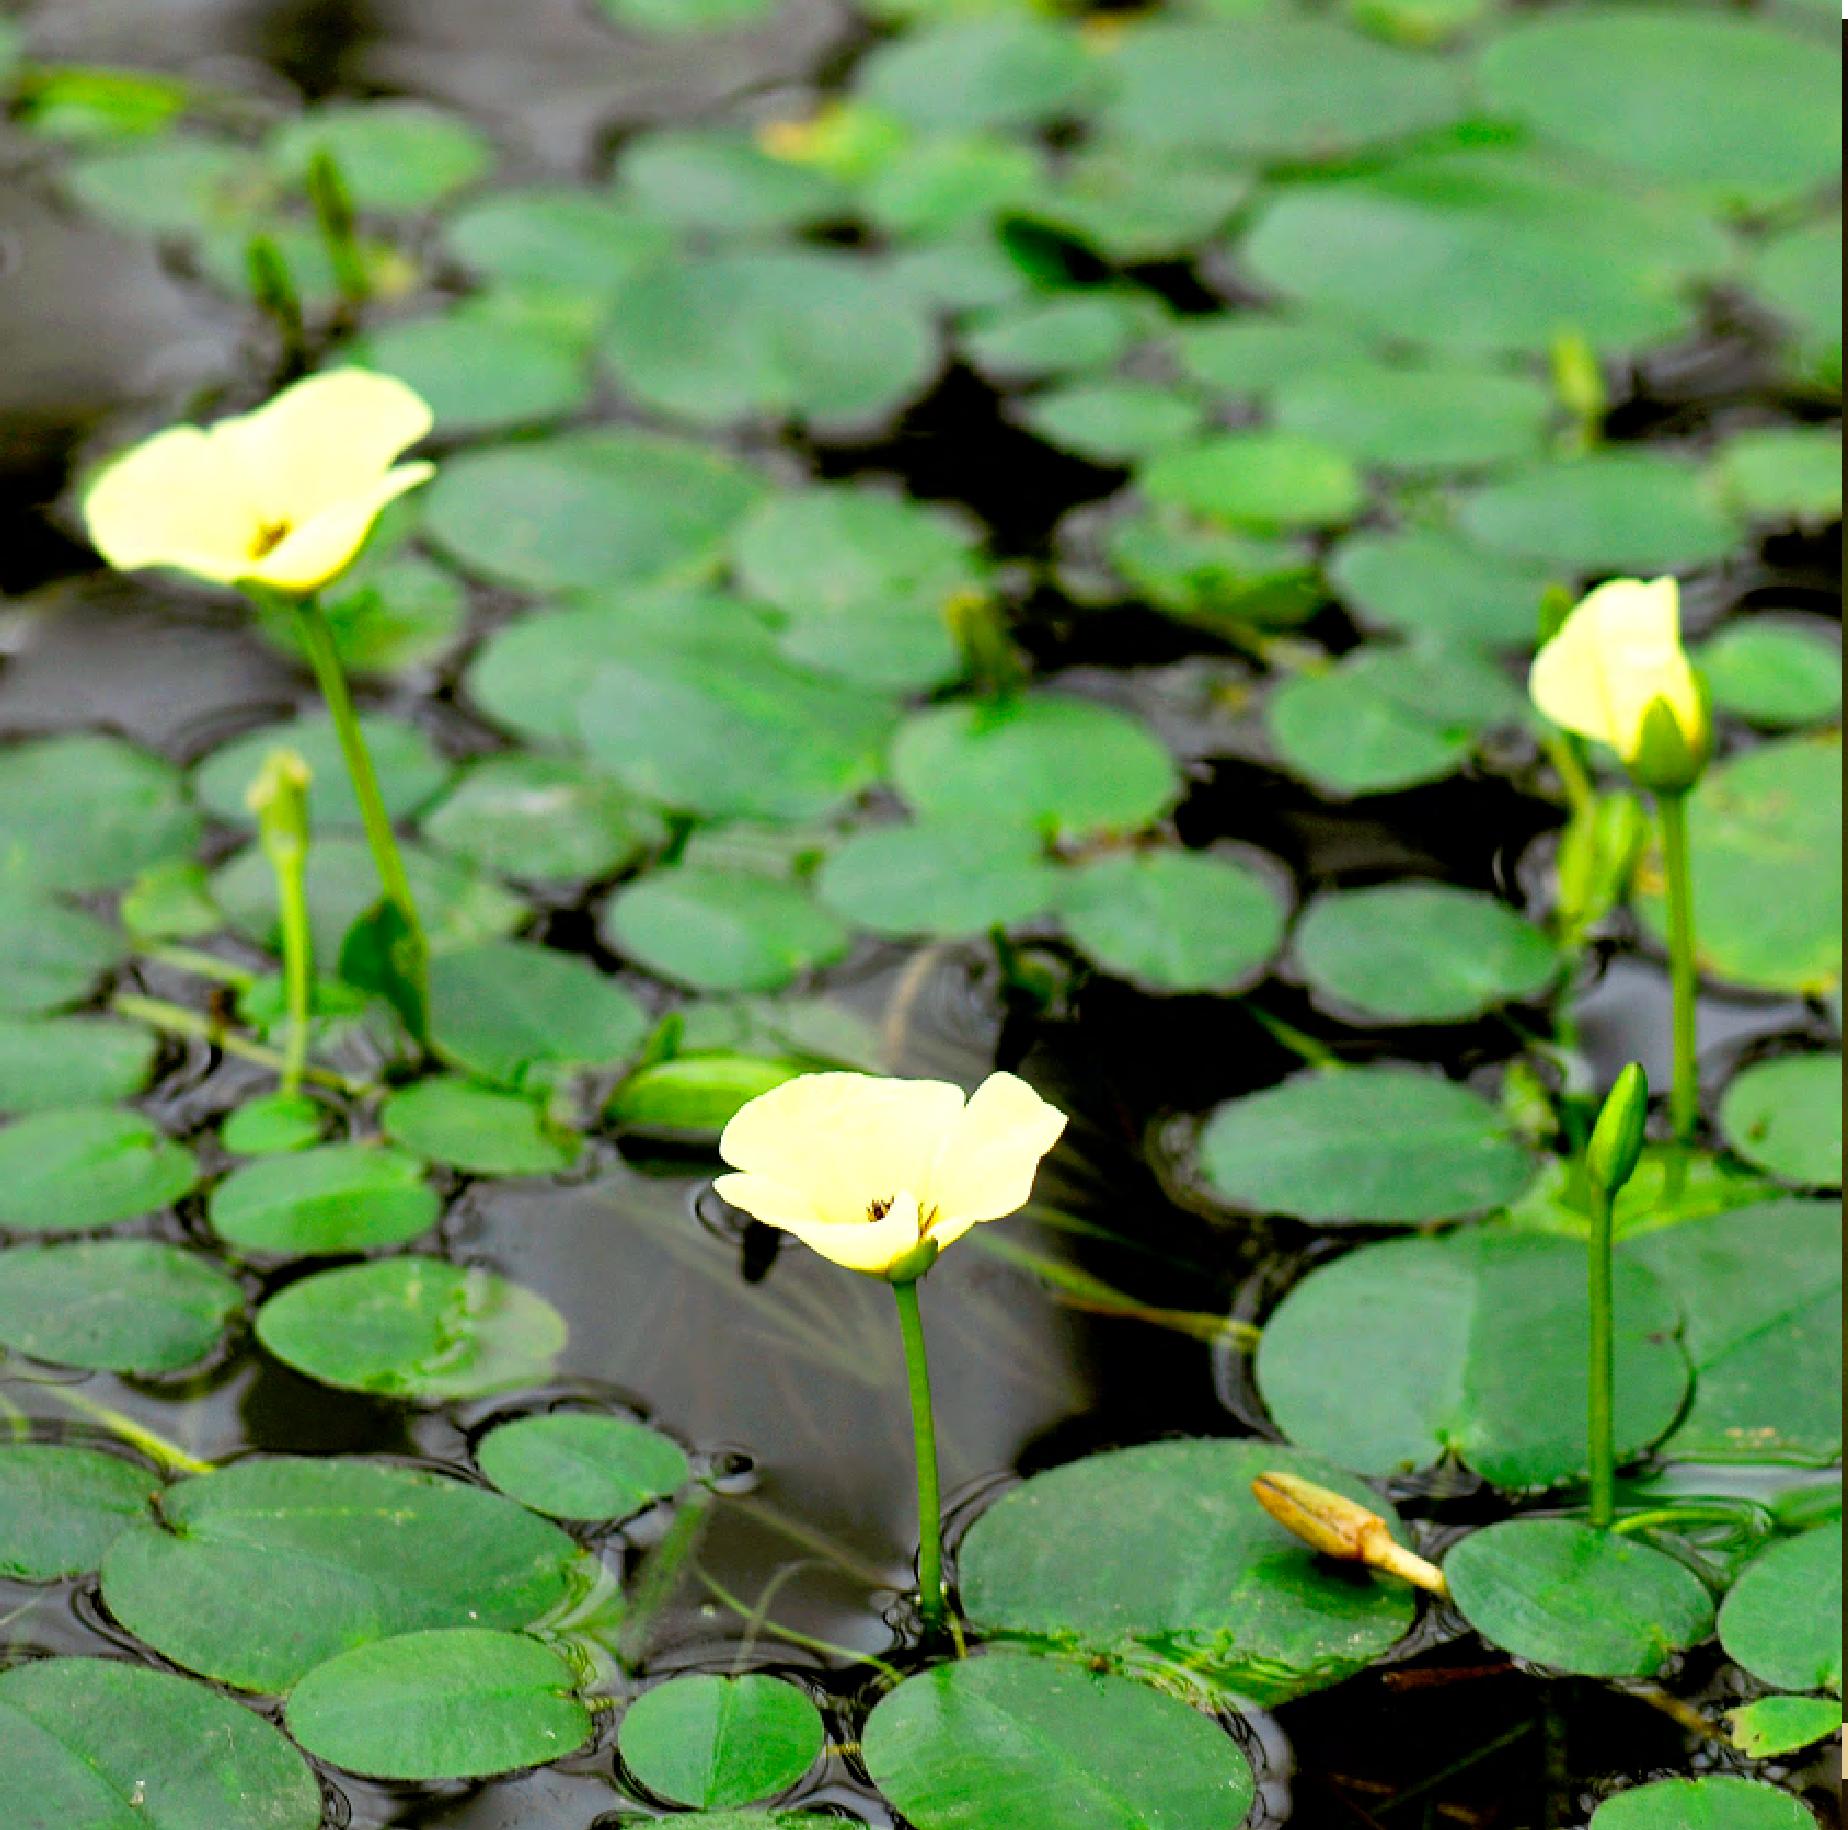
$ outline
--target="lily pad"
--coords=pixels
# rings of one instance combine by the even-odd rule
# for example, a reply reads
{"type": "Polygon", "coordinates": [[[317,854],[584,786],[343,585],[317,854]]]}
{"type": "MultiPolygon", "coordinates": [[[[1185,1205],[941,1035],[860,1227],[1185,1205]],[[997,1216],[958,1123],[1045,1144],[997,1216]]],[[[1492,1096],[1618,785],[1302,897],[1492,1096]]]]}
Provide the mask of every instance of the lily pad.
{"type": "MultiPolygon", "coordinates": [[[[193,790],[201,805],[218,818],[246,830],[257,824],[244,798],[272,750],[285,747],[298,753],[310,769],[309,814],[315,831],[361,831],[363,821],[331,720],[323,713],[262,728],[216,749],[193,770],[193,790]]],[[[386,807],[394,820],[407,819],[434,798],[450,778],[452,767],[420,729],[400,720],[368,715],[359,720],[386,807]]]]}
{"type": "Polygon", "coordinates": [[[1153,296],[1128,290],[1095,288],[1046,297],[1033,296],[988,313],[964,335],[965,352],[982,373],[1001,383],[1082,375],[1107,370],[1134,345],[1157,328],[1164,313],[1153,296]]]}
{"type": "Polygon", "coordinates": [[[0,883],[0,1013],[23,1016],[55,1010],[84,1001],[95,981],[126,957],[128,949],[124,936],[81,909],[75,909],[30,887],[0,883]]]}
{"type": "Polygon", "coordinates": [[[1299,320],[1244,311],[1185,321],[1170,340],[1181,371],[1200,386],[1240,399],[1268,398],[1281,385],[1327,369],[1366,362],[1372,348],[1365,337],[1326,319],[1299,320]]]}
{"type": "Polygon", "coordinates": [[[345,1770],[379,1778],[413,1780],[474,1778],[558,1760],[580,1748],[592,1736],[592,1715],[576,1695],[573,1669],[558,1652],[523,1634],[472,1628],[433,1629],[372,1641],[337,1655],[303,1675],[288,1698],[286,1719],[290,1732],[309,1752],[345,1770]]]}
{"type": "Polygon", "coordinates": [[[607,944],[653,972],[702,990],[772,991],[845,955],[850,940],[845,926],[798,881],[692,866],[682,866],[654,873],[618,892],[606,907],[602,923],[607,944]]]}
{"type": "Polygon", "coordinates": [[[828,855],[816,882],[821,900],[830,910],[868,931],[885,935],[957,938],[1012,926],[1032,919],[1052,906],[1060,891],[1059,876],[1035,834],[970,817],[938,817],[911,824],[874,827],[852,833],[828,855]]]}
{"type": "Polygon", "coordinates": [[[855,70],[854,92],[859,100],[916,127],[941,133],[1028,126],[1076,114],[1096,82],[1098,68],[1076,32],[1065,24],[1024,14],[955,18],[892,38],[874,50],[855,70]]]}
{"type": "Polygon", "coordinates": [[[1161,993],[1231,992],[1257,979],[1281,943],[1287,909],[1274,877],[1236,857],[1163,849],[1104,856],[1080,865],[1061,888],[1058,907],[1064,925],[1077,947],[1100,967],[1161,993]]]}
{"type": "Polygon", "coordinates": [[[137,1526],[117,1539],[104,1561],[103,1594],[111,1612],[135,1634],[176,1663],[242,1689],[281,1693],[323,1661],[359,1646],[415,1631],[449,1626],[515,1630],[543,1619],[567,1599],[579,1552],[562,1531],[495,1493],[425,1471],[354,1459],[256,1457],[172,1486],[161,1497],[157,1520],[137,1526]]]}
{"type": "Polygon", "coordinates": [[[1100,464],[1126,465],[1197,436],[1206,415],[1200,402],[1176,390],[1149,383],[1107,380],[1075,384],[1031,397],[1020,409],[1020,418],[1051,445],[1100,464]]]}
{"type": "Polygon", "coordinates": [[[1562,965],[1556,947],[1539,928],[1493,897],[1440,884],[1400,881],[1371,888],[1323,893],[1306,910],[1293,941],[1296,960],[1314,992],[1333,1009],[1374,1023],[1443,1023],[1467,1021],[1503,1004],[1536,999],[1553,981],[1562,965]]]}
{"type": "Polygon", "coordinates": [[[102,1104],[141,1092],[152,1070],[158,1042],[152,1033],[131,1024],[98,1017],[51,1017],[17,1020],[0,1017],[0,1114],[32,1113],[54,1108],[102,1104]]]}
{"type": "Polygon", "coordinates": [[[814,1071],[817,1063],[785,1057],[751,1055],[729,1050],[700,1050],[641,1068],[624,1080],[613,1092],[606,1112],[614,1122],[638,1135],[715,1141],[730,1118],[751,1099],[800,1074],[814,1071]]]}
{"type": "Polygon", "coordinates": [[[601,317],[625,279],[672,255],[676,241],[671,229],[610,201],[575,188],[541,186],[498,192],[465,205],[446,219],[442,235],[450,255],[478,275],[586,309],[592,323],[601,317]]]}
{"type": "Polygon", "coordinates": [[[1415,1607],[1404,1584],[1331,1564],[1274,1521],[1251,1495],[1251,1481],[1268,1470],[1295,1473],[1362,1503],[1400,1531],[1391,1506],[1349,1473],[1297,1449],[1250,1440],[1165,1441],[1096,1455],[1039,1475],[1002,1497],[973,1524],[958,1556],[960,1587],[969,1617],[988,1631],[1050,1639],[1106,1659],[1171,1658],[1263,1705],[1337,1682],[1382,1654],[1410,1629],[1415,1607]]]}
{"type": "Polygon", "coordinates": [[[696,581],[717,569],[728,534],[761,494],[761,479],[739,462],[707,448],[647,433],[597,429],[480,451],[449,460],[423,495],[425,524],[432,538],[464,567],[498,583],[533,591],[696,581]]]}
{"type": "MultiPolygon", "coordinates": [[[[1501,1488],[1516,1490],[1560,1485],[1585,1473],[1588,1334],[1585,1252],[1571,1242],[1526,1235],[1477,1231],[1372,1244],[1315,1271],[1287,1296],[1265,1325],[1257,1360],[1258,1389],[1286,1437],[1365,1473],[1384,1474],[1425,1467],[1449,1453],[1501,1488]]],[[[1680,1322],[1672,1292],[1639,1262],[1624,1257],[1616,1272],[1617,1446],[1619,1457],[1632,1457],[1668,1433],[1690,1384],[1688,1363],[1675,1337],[1680,1322]]]]}
{"type": "Polygon", "coordinates": [[[50,1363],[96,1370],[152,1375],[180,1371],[205,1358],[219,1342],[227,1323],[244,1305],[240,1286],[214,1265],[173,1245],[145,1240],[110,1240],[11,1248],[0,1254],[0,1346],[50,1363]]]}
{"type": "Polygon", "coordinates": [[[1062,1830],[1116,1830],[1123,1825],[1238,1825],[1249,1810],[1256,1790],[1247,1761],[1216,1722],[1144,1685],[1053,1660],[999,1653],[937,1666],[906,1681],[877,1705],[864,1728],[865,1761],[878,1787],[918,1830],[1006,1830],[1030,1822],[1058,1823],[1062,1830]]]}
{"type": "Polygon", "coordinates": [[[1787,426],[1740,432],[1722,448],[1715,463],[1719,484],[1730,503],[1742,513],[1755,519],[1818,526],[1842,518],[1842,440],[1839,430],[1805,426],[1787,426]]]}
{"type": "Polygon", "coordinates": [[[1729,1085],[1720,1105],[1719,1126],[1730,1147],[1749,1162],[1786,1183],[1815,1188],[1838,1188],[1842,1181],[1842,1056],[1838,1053],[1784,1055],[1748,1068],[1729,1085]]]}
{"type": "Polygon", "coordinates": [[[1679,1303],[1685,1319],[1685,1342],[1697,1379],[1692,1404],[1663,1448],[1674,1458],[1698,1462],[1766,1462],[1825,1467],[1841,1455],[1841,1413],[1834,1395],[1841,1352],[1841,1222],[1839,1206],[1826,1202],[1785,1201],[1746,1207],[1642,1235],[1625,1243],[1621,1255],[1648,1266],[1679,1303]]]}
{"type": "Polygon", "coordinates": [[[0,1127],[0,1228],[28,1232],[80,1232],[116,1225],[169,1206],[196,1186],[199,1170],[191,1151],[164,1136],[154,1124],[139,1113],[115,1107],[89,1106],[40,1111],[0,1127]]]}
{"type": "Polygon", "coordinates": [[[0,1445],[0,1576],[41,1583],[97,1570],[108,1547],[125,1528],[144,1517],[161,1484],[157,1476],[121,1457],[86,1448],[29,1442],[0,1445]]]}
{"type": "Polygon", "coordinates": [[[851,211],[846,191],[831,174],[813,166],[791,162],[764,151],[752,136],[732,128],[665,128],[637,136],[623,148],[615,167],[617,194],[652,217],[686,229],[735,236],[748,232],[794,231],[846,217],[851,211]]]}
{"type": "Polygon", "coordinates": [[[1843,372],[1841,319],[1833,304],[1842,289],[1842,229],[1833,212],[1824,222],[1800,224],[1766,240],[1759,248],[1751,277],[1754,290],[1777,317],[1791,344],[1787,359],[1804,385],[1826,394],[1839,394],[1843,372]]]}
{"type": "Polygon", "coordinates": [[[1363,623],[1412,637],[1498,650],[1528,650],[1536,643],[1539,605],[1554,574],[1547,566],[1487,553],[1440,529],[1412,528],[1389,534],[1361,533],[1342,542],[1333,552],[1328,569],[1330,582],[1363,623]]]}
{"type": "Polygon", "coordinates": [[[1843,1656],[1840,1630],[1843,1532],[1839,1520],[1774,1544],[1745,1569],[1727,1595],[1719,1619],[1720,1640],[1728,1655],[1762,1682],[1787,1691],[1827,1691],[1840,1696],[1843,1682],[1843,1656]]]}
{"type": "MultiPolygon", "coordinates": [[[[414,555],[379,557],[377,538],[352,568],[322,594],[320,607],[343,665],[356,673],[392,673],[437,661],[457,643],[467,622],[468,606],[463,588],[452,572],[414,555]]],[[[254,608],[257,628],[267,641],[292,656],[303,658],[294,612],[267,605],[254,608]]]]}
{"type": "Polygon", "coordinates": [[[1842,655],[1840,645],[1818,617],[1787,621],[1756,617],[1727,625],[1697,650],[1698,666],[1716,707],[1763,727],[1774,729],[1818,723],[1840,714],[1842,703],[1842,655]]]}
{"type": "Polygon", "coordinates": [[[787,1790],[806,1773],[823,1751],[827,1731],[820,1711],[806,1693],[790,1683],[763,1673],[735,1676],[705,1674],[674,1678],[643,1693],[627,1710],[619,1728],[618,1749],[629,1772],[654,1794],[683,1806],[722,1807],[753,1803],[787,1790]]]}
{"type": "Polygon", "coordinates": [[[1013,214],[1089,248],[1114,264],[1126,265],[1187,256],[1214,234],[1252,192],[1254,176],[1237,158],[1185,147],[1152,147],[1140,142],[1103,140],[1086,144],[1062,160],[1054,178],[1016,206],[1013,214]]]}
{"type": "Polygon", "coordinates": [[[1594,1830],[1813,1830],[1815,1816],[1802,1801],[1763,1782],[1731,1776],[1711,1776],[1694,1779],[1670,1779],[1640,1785],[1605,1799],[1593,1814],[1594,1830]]]}
{"type": "Polygon", "coordinates": [[[556,1518],[599,1521],[624,1520],[677,1491],[691,1476],[686,1453],[671,1439],[637,1421],[614,1415],[577,1411],[554,1411],[515,1419],[491,1429],[474,1447],[478,1467],[497,1488],[531,1509],[556,1518]]]}
{"type": "Polygon", "coordinates": [[[285,124],[273,135],[266,149],[270,161],[292,180],[302,181],[317,154],[332,157],[356,208],[394,214],[426,211],[485,176],[495,159],[493,144],[464,118],[419,102],[391,98],[326,103],[285,124]]]}
{"type": "Polygon", "coordinates": [[[441,1211],[438,1195],[424,1180],[422,1161],[400,1150],[348,1143],[335,1143],[266,1158],[233,1171],[213,1190],[207,1212],[216,1234],[241,1251],[292,1256],[341,1254],[403,1243],[434,1227],[441,1211]]]}
{"type": "Polygon", "coordinates": [[[321,1141],[329,1116],[327,1109],[310,1096],[277,1092],[248,1101],[227,1116],[219,1134],[225,1149],[235,1155],[268,1156],[305,1150],[321,1141]]]}
{"type": "Polygon", "coordinates": [[[549,1176],[569,1167],[581,1150],[581,1138],[552,1123],[543,1107],[531,1098],[491,1088],[458,1076],[436,1076],[390,1093],[380,1110],[380,1124],[389,1137],[420,1156],[478,1176],[549,1176]]]}
{"type": "Polygon", "coordinates": [[[1534,1160],[1494,1107],[1470,1089],[1409,1067],[1384,1065],[1315,1071],[1221,1105],[1208,1122],[1200,1139],[1200,1164],[1218,1197],[1253,1212],[1286,1214],[1326,1224],[1415,1224],[1481,1213],[1518,1195],[1533,1173],[1534,1160]]]}
{"type": "Polygon", "coordinates": [[[1764,1759],[1798,1751],[1839,1734],[1843,1725],[1843,1708],[1839,1701],[1814,1697],[1776,1695],[1764,1697],[1726,1713],[1728,1735],[1733,1745],[1753,1759],[1764,1759]]]}
{"type": "Polygon", "coordinates": [[[648,1016],[630,993],[584,959],[524,942],[500,941],[438,957],[431,968],[432,1041],[439,1054],[474,1075],[512,1089],[540,1090],[574,1068],[610,1069],[625,1061],[639,1049],[649,1026],[648,1016]]]}
{"type": "Polygon", "coordinates": [[[280,1360],[324,1384],[433,1404],[544,1382],[566,1341],[566,1324],[553,1307],[535,1294],[479,1267],[463,1268],[436,1259],[412,1255],[314,1273],[271,1297],[257,1314],[256,1329],[259,1341],[280,1360]]]}
{"type": "Polygon", "coordinates": [[[1713,1605],[1704,1584],[1684,1564],[1642,1543],[1565,1518],[1510,1519],[1471,1534],[1453,1548],[1443,1563],[1455,1603],[1472,1626],[1494,1645],[1552,1669],[1596,1677],[1651,1677],[1660,1671],[1673,1653],[1704,1639],[1713,1630],[1713,1605]]]}
{"type": "Polygon", "coordinates": [[[1365,500],[1361,480],[1347,456],[1329,444],[1288,431],[1234,431],[1159,453],[1138,472],[1137,483],[1152,503],[1186,510],[1213,522],[1269,531],[1332,525],[1352,519],[1365,500]]]}
{"type": "Polygon", "coordinates": [[[117,1659],[72,1657],[33,1660],[0,1672],[0,1735],[9,1753],[0,1773],[0,1815],[16,1830],[265,1830],[312,1830],[323,1821],[321,1786],[303,1758],[269,1722],[202,1684],[117,1659]]]}

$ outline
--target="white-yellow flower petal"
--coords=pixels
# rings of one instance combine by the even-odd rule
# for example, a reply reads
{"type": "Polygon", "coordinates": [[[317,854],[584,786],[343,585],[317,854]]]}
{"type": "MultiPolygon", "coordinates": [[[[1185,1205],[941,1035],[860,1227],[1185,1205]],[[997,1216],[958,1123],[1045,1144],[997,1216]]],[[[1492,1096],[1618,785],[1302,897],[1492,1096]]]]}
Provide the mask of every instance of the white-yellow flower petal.
{"type": "Polygon", "coordinates": [[[749,1102],[730,1120],[720,1139],[720,1154],[730,1166],[807,1193],[823,1223],[867,1225],[870,1204],[922,1188],[943,1142],[963,1110],[963,1093],[948,1082],[884,1078],[850,1073],[820,1073],[796,1077],[749,1102]]]}
{"type": "Polygon", "coordinates": [[[942,1141],[922,1196],[926,1209],[937,1212],[930,1236],[947,1245],[974,1224],[1014,1213],[1029,1201],[1038,1165],[1063,1133],[1067,1118],[1014,1074],[996,1073],[983,1082],[942,1141]]]}
{"type": "Polygon", "coordinates": [[[1680,641],[1678,585],[1673,577],[1650,581],[1614,580],[1598,587],[1579,603],[1534,660],[1529,685],[1534,704],[1555,724],[1610,747],[1626,760],[1634,759],[1640,746],[1644,716],[1652,702],[1663,699],[1691,740],[1704,726],[1704,711],[1695,678],[1680,641]]]}
{"type": "Polygon", "coordinates": [[[233,580],[248,561],[250,536],[258,521],[248,482],[208,433],[195,426],[176,426],[158,434],[118,458],[100,474],[85,496],[83,512],[91,541],[111,566],[124,571],[154,565],[171,566],[225,583],[233,580]]]}
{"type": "Polygon", "coordinates": [[[920,1212],[916,1198],[903,1192],[881,1218],[841,1223],[795,1219],[771,1219],[767,1222],[791,1233],[814,1251],[845,1268],[876,1275],[884,1273],[918,1246],[921,1236],[920,1212]]]}
{"type": "Polygon", "coordinates": [[[715,1177],[713,1187],[724,1201],[766,1224],[785,1228],[792,1224],[815,1225],[822,1223],[811,1199],[801,1190],[763,1175],[738,1173],[715,1177]]]}
{"type": "Polygon", "coordinates": [[[280,590],[299,593],[315,590],[344,571],[356,556],[380,513],[391,501],[434,475],[434,464],[420,461],[395,467],[358,494],[348,495],[294,528],[262,558],[247,562],[237,576],[252,579],[280,590]]]}

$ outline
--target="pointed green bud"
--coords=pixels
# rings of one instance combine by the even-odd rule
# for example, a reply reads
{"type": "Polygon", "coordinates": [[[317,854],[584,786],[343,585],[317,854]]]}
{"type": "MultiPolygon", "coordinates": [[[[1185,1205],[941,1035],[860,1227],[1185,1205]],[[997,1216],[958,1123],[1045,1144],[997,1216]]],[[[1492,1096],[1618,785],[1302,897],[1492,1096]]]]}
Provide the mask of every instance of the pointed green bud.
{"type": "Polygon", "coordinates": [[[294,750],[279,748],[270,751],[245,796],[246,805],[258,821],[260,843],[272,861],[295,859],[306,853],[309,834],[308,790],[313,777],[307,763],[294,750]]]}
{"type": "Polygon", "coordinates": [[[912,1283],[922,1277],[936,1262],[941,1250],[937,1241],[927,1237],[880,1273],[886,1281],[895,1284],[912,1283]]]}
{"type": "Polygon", "coordinates": [[[1691,728],[1664,696],[1653,699],[1644,712],[1635,752],[1626,763],[1632,778],[1658,795],[1687,793],[1700,778],[1711,753],[1711,720],[1706,689],[1696,676],[1697,707],[1691,728]]]}
{"type": "Polygon", "coordinates": [[[1577,601],[1572,592],[1557,584],[1548,584],[1541,595],[1537,616],[1537,646],[1543,648],[1555,638],[1571,613],[1577,601]]]}
{"type": "Polygon", "coordinates": [[[1643,1149],[1650,1089],[1642,1066],[1633,1062],[1623,1067],[1602,1107],[1587,1148],[1586,1167],[1591,1179],[1607,1196],[1614,1197],[1632,1177],[1643,1149]]]}

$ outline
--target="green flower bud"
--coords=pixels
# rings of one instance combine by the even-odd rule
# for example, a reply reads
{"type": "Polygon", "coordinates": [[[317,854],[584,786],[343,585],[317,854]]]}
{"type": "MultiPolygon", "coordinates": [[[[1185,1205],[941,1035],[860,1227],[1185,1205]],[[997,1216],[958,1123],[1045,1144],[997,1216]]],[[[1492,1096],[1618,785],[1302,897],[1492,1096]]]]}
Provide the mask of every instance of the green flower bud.
{"type": "Polygon", "coordinates": [[[1707,691],[1696,675],[1697,716],[1690,722],[1681,717],[1665,697],[1653,698],[1643,714],[1636,749],[1626,762],[1633,779],[1658,795],[1685,793],[1697,783],[1711,755],[1711,723],[1707,691]]]}
{"type": "Polygon", "coordinates": [[[271,749],[245,796],[246,806],[257,819],[262,847],[271,860],[294,859],[306,852],[309,834],[308,790],[313,776],[303,757],[289,748],[271,749]]]}
{"type": "Polygon", "coordinates": [[[1643,1148],[1650,1090],[1642,1066],[1633,1062],[1623,1067],[1602,1107],[1587,1149],[1586,1166],[1592,1181],[1611,1198],[1632,1178],[1643,1148]]]}

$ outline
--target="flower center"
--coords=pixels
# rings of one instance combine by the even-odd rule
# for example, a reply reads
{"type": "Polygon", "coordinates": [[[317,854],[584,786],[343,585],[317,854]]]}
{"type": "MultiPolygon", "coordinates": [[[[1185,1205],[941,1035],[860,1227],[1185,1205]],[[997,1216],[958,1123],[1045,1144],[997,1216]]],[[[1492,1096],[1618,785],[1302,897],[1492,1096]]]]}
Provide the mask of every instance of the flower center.
{"type": "Polygon", "coordinates": [[[249,549],[249,556],[253,559],[261,559],[268,556],[292,531],[291,524],[286,520],[260,523],[249,549]]]}
{"type": "MultiPolygon", "coordinates": [[[[896,1204],[897,1196],[871,1198],[868,1204],[868,1220],[875,1223],[884,1219],[896,1204]]],[[[927,1238],[938,1217],[937,1210],[919,1208],[919,1239],[927,1238]]]]}

